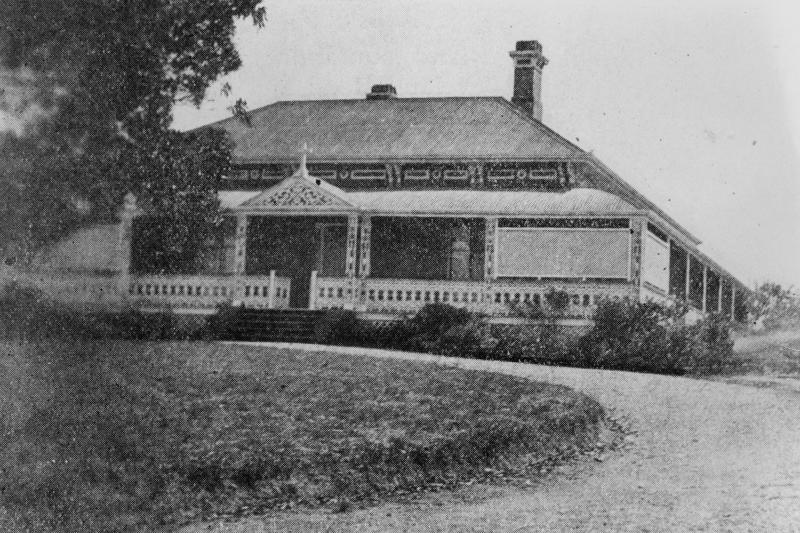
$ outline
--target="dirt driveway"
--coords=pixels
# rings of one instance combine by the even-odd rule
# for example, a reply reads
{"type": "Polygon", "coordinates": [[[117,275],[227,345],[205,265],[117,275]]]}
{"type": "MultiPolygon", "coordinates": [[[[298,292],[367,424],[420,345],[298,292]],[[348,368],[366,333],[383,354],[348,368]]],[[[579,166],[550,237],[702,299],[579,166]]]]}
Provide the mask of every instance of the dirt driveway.
{"type": "Polygon", "coordinates": [[[502,372],[569,386],[598,398],[606,407],[626,417],[637,432],[633,446],[622,452],[613,452],[601,462],[589,461],[570,465],[531,489],[499,489],[476,501],[464,501],[463,497],[424,496],[413,503],[384,505],[345,513],[284,514],[230,524],[210,524],[185,531],[225,533],[292,531],[356,531],[360,533],[398,531],[430,532],[605,531],[756,531],[773,532],[800,531],[800,393],[782,389],[771,389],[682,378],[605,371],[546,367],[486,361],[465,360],[362,349],[338,349],[377,356],[432,361],[464,367],[502,372]]]}

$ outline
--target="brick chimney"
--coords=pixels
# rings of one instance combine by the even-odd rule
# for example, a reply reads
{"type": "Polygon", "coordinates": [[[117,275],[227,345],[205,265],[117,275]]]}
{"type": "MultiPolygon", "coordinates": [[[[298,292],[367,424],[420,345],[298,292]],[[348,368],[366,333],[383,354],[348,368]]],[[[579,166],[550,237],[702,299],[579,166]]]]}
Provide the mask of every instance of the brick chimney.
{"type": "Polygon", "coordinates": [[[529,41],[517,41],[515,50],[509,53],[514,62],[514,86],[512,102],[530,116],[540,121],[542,120],[541,84],[542,76],[542,68],[549,62],[542,53],[542,45],[536,40],[529,41]]]}
{"type": "Polygon", "coordinates": [[[366,100],[381,100],[397,98],[397,93],[396,89],[393,85],[389,84],[378,84],[372,86],[371,91],[366,96],[366,100]]]}

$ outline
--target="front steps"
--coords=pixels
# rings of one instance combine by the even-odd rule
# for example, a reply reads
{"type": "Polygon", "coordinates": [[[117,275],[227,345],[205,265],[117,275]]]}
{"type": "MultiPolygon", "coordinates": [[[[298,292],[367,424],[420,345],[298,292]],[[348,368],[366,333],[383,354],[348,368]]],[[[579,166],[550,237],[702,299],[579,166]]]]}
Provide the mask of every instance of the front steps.
{"type": "Polygon", "coordinates": [[[274,341],[307,343],[314,342],[315,338],[314,334],[316,325],[326,312],[319,310],[291,309],[285,310],[241,309],[236,312],[236,319],[228,328],[225,337],[230,340],[263,341],[274,341]]]}

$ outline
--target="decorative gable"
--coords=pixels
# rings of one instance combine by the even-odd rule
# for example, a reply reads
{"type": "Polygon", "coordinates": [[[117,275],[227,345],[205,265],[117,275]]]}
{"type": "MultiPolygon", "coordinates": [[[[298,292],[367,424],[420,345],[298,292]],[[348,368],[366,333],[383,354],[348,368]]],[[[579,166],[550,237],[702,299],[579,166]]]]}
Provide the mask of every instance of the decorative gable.
{"type": "MultiPolygon", "coordinates": [[[[326,190],[325,186],[319,185],[308,179],[293,177],[284,181],[243,203],[240,207],[245,209],[250,208],[294,208],[351,208],[354,206],[332,190],[326,190]]],[[[346,193],[340,192],[341,196],[346,193]]]]}

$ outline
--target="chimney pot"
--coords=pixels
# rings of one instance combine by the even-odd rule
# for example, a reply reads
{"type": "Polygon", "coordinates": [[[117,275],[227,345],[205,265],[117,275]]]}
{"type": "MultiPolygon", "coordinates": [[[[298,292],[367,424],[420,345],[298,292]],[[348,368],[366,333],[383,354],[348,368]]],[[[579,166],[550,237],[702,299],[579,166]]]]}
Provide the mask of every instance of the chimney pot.
{"type": "Polygon", "coordinates": [[[392,99],[397,98],[397,90],[393,85],[389,84],[377,84],[372,86],[371,90],[366,96],[366,100],[381,100],[392,99]]]}

